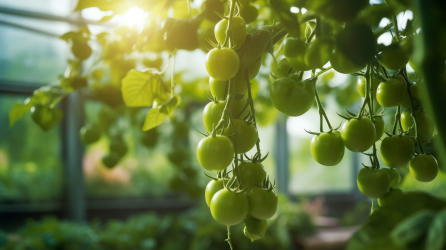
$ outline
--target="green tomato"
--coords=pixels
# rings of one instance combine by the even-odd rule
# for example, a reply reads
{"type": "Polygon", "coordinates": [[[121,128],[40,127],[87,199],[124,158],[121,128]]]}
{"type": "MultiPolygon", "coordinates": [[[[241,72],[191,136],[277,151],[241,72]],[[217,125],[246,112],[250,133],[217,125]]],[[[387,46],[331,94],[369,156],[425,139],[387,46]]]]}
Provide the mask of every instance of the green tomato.
{"type": "Polygon", "coordinates": [[[375,116],[374,118],[375,122],[374,122],[376,134],[376,141],[378,141],[383,136],[384,132],[384,121],[382,116],[375,116]]]}
{"type": "Polygon", "coordinates": [[[262,164],[258,163],[246,162],[242,162],[238,167],[238,173],[240,177],[241,185],[242,188],[252,186],[252,185],[261,186],[266,178],[266,172],[262,164]]]}
{"type": "MultiPolygon", "coordinates": [[[[364,98],[366,97],[366,79],[363,77],[359,77],[358,80],[357,85],[357,89],[360,95],[364,98]]],[[[373,99],[376,99],[377,88],[381,82],[379,79],[377,79],[373,78],[372,81],[373,95],[373,99]]]]}
{"type": "Polygon", "coordinates": [[[234,155],[234,148],[230,139],[225,136],[219,135],[212,135],[202,139],[198,144],[196,152],[198,161],[203,168],[210,171],[221,171],[228,167],[231,163],[233,159],[234,155]]]}
{"type": "MultiPolygon", "coordinates": [[[[421,93],[420,84],[415,84],[417,85],[411,85],[410,88],[411,94],[413,98],[413,102],[415,108],[416,107],[422,106],[422,102],[421,104],[422,98],[421,93]]],[[[404,100],[402,101],[402,105],[404,105],[406,107],[411,108],[410,94],[409,96],[408,92],[405,96],[404,100]]]]}
{"type": "MultiPolygon", "coordinates": [[[[239,16],[234,16],[232,19],[232,38],[231,45],[235,46],[234,50],[237,50],[242,46],[246,39],[247,33],[246,24],[243,18],[239,16]]],[[[229,20],[227,19],[223,19],[217,23],[214,30],[216,39],[221,46],[225,42],[226,36],[226,31],[228,27],[229,20]]]]}
{"type": "MultiPolygon", "coordinates": [[[[421,139],[421,143],[424,144],[430,141],[430,137],[432,137],[435,128],[434,124],[432,120],[428,115],[421,111],[417,110],[415,110],[415,116],[417,123],[417,127],[418,135],[421,139]]],[[[412,115],[410,110],[405,110],[401,115],[401,124],[404,131],[405,132],[409,131],[409,129],[412,129],[410,134],[415,135],[414,121],[414,117],[412,115]]]]}
{"type": "Polygon", "coordinates": [[[110,152],[114,152],[118,154],[121,158],[122,157],[128,152],[128,148],[125,142],[122,137],[123,136],[116,136],[112,138],[110,144],[110,152]]]}
{"type": "Polygon", "coordinates": [[[331,65],[333,69],[340,73],[347,74],[354,73],[359,71],[365,67],[358,65],[354,63],[337,49],[335,49],[332,54],[330,60],[331,65]]]}
{"type": "Polygon", "coordinates": [[[258,132],[255,126],[244,121],[239,119],[233,119],[233,126],[236,128],[234,133],[231,123],[225,130],[223,134],[229,137],[234,145],[235,139],[237,143],[234,147],[238,155],[239,154],[245,153],[253,148],[258,140],[258,132]]]}
{"type": "Polygon", "coordinates": [[[102,158],[102,162],[104,166],[110,169],[116,166],[116,164],[120,161],[121,157],[120,155],[114,152],[110,152],[109,154],[103,156],[102,158]]]}
{"type": "Polygon", "coordinates": [[[410,55],[406,53],[406,52],[399,44],[395,43],[388,46],[378,55],[378,61],[386,68],[392,70],[398,70],[405,67],[409,60],[410,55]]]}
{"type": "Polygon", "coordinates": [[[313,69],[305,63],[305,54],[301,54],[294,57],[287,57],[287,60],[292,69],[296,71],[307,71],[313,69]]]}
{"type": "Polygon", "coordinates": [[[219,0],[206,0],[202,2],[201,9],[204,13],[204,16],[209,20],[214,23],[219,21],[221,18],[215,12],[223,14],[224,12],[224,7],[223,2],[222,2],[219,0]]]}
{"type": "Polygon", "coordinates": [[[154,128],[147,131],[144,131],[141,139],[141,143],[148,148],[153,148],[156,144],[158,140],[158,133],[156,128],[154,128]]]}
{"type": "Polygon", "coordinates": [[[54,127],[58,122],[62,120],[62,118],[63,114],[61,110],[57,108],[51,108],[46,106],[40,105],[33,105],[30,110],[31,116],[33,120],[42,130],[47,131],[54,127]]]}
{"type": "Polygon", "coordinates": [[[266,190],[260,187],[255,186],[250,189],[251,190],[247,193],[247,197],[249,205],[249,210],[248,215],[256,219],[262,220],[266,220],[270,218],[275,214],[277,209],[278,199],[277,194],[272,190],[266,190]]]}
{"type": "Polygon", "coordinates": [[[341,135],[338,131],[333,131],[329,132],[326,132],[319,135],[315,135],[312,140],[310,145],[311,153],[314,159],[319,163],[326,166],[333,166],[339,164],[342,159],[343,159],[345,148],[342,140],[341,135]]]}
{"type": "MultiPolygon", "coordinates": [[[[249,218],[246,220],[248,220],[251,222],[255,221],[256,223],[254,228],[252,228],[252,224],[250,228],[249,229],[246,225],[244,228],[244,235],[252,241],[262,239],[266,231],[267,227],[267,223],[266,220],[258,220],[253,218],[249,218]],[[251,227],[251,231],[250,229],[251,227]]],[[[247,224],[246,221],[245,219],[245,224],[247,224]]]]}
{"type": "Polygon", "coordinates": [[[333,51],[333,40],[329,37],[319,37],[321,38],[316,38],[314,41],[310,43],[304,57],[305,64],[309,66],[311,69],[322,68],[329,60],[333,51]]]}
{"type": "Polygon", "coordinates": [[[307,112],[311,107],[314,101],[315,95],[315,90],[314,81],[297,81],[293,79],[289,78],[281,78],[274,81],[271,87],[270,94],[271,99],[274,106],[280,111],[290,116],[299,116],[307,112]]]}
{"type": "Polygon", "coordinates": [[[241,9],[241,15],[244,19],[247,25],[248,24],[254,22],[257,18],[259,13],[258,9],[255,6],[251,5],[243,5],[241,9]]]}
{"type": "Polygon", "coordinates": [[[387,171],[390,177],[390,187],[394,187],[401,181],[401,177],[398,171],[394,168],[383,168],[383,170],[387,171]]]}
{"type": "Polygon", "coordinates": [[[245,117],[249,114],[250,107],[249,105],[245,108],[246,103],[248,98],[249,97],[245,94],[244,96],[240,97],[235,96],[232,100],[230,104],[230,108],[232,113],[235,118],[241,119],[245,117]],[[242,111],[243,109],[243,113],[242,111]]]}
{"type": "Polygon", "coordinates": [[[341,130],[341,136],[343,140],[344,145],[350,150],[354,152],[363,152],[369,149],[373,145],[376,140],[376,131],[375,127],[373,123],[369,118],[363,116],[360,118],[354,118],[344,123],[341,130]]]}
{"type": "Polygon", "coordinates": [[[74,56],[82,60],[84,60],[90,57],[92,53],[92,49],[91,48],[86,42],[74,40],[71,46],[71,50],[74,56]]]}
{"type": "Polygon", "coordinates": [[[413,156],[414,150],[414,146],[411,137],[405,135],[401,136],[397,136],[387,137],[382,141],[380,151],[382,160],[384,164],[392,168],[402,168],[408,165],[413,156]]]}
{"type": "Polygon", "coordinates": [[[360,191],[366,196],[372,199],[376,199],[381,197],[385,195],[389,191],[390,185],[390,177],[386,170],[381,169],[363,168],[358,172],[357,179],[357,184],[360,191]]]}
{"type": "Polygon", "coordinates": [[[206,60],[206,69],[210,76],[217,80],[222,81],[227,81],[232,78],[236,75],[239,69],[239,58],[237,54],[233,49],[227,48],[214,48],[207,53],[206,60]]]}
{"type": "Polygon", "coordinates": [[[218,101],[219,100],[222,101],[226,100],[228,88],[227,89],[228,82],[226,81],[218,81],[211,77],[209,77],[209,83],[210,89],[212,96],[216,97],[218,101]]]}
{"type": "Polygon", "coordinates": [[[308,47],[308,44],[298,38],[294,37],[288,37],[284,39],[283,44],[283,53],[285,57],[289,58],[293,58],[299,56],[305,57],[304,56],[306,51],[308,47]]]}
{"type": "Polygon", "coordinates": [[[247,91],[247,86],[246,77],[244,72],[239,71],[235,76],[233,79],[232,88],[233,92],[237,94],[244,95],[247,91]]]}
{"type": "Polygon", "coordinates": [[[211,180],[207,185],[205,191],[205,198],[207,206],[210,207],[210,203],[212,199],[215,194],[216,193],[221,190],[224,189],[223,181],[227,182],[230,180],[226,179],[225,180],[221,179],[218,179],[216,180],[211,180]]]}
{"type": "Polygon", "coordinates": [[[286,58],[283,57],[283,58],[277,60],[277,65],[274,61],[271,65],[271,74],[276,78],[284,78],[288,76],[288,72],[290,71],[291,67],[288,62],[286,58]]]}
{"type": "Polygon", "coordinates": [[[436,159],[431,155],[420,154],[420,155],[415,156],[410,162],[409,168],[410,172],[415,179],[421,182],[429,182],[433,180],[434,180],[438,173],[439,169],[439,167],[436,159]]]}
{"type": "Polygon", "coordinates": [[[204,125],[205,127],[208,132],[212,132],[214,126],[217,126],[222,116],[224,108],[225,108],[226,102],[209,102],[205,107],[203,113],[203,119],[204,125]]]}
{"type": "Polygon", "coordinates": [[[211,214],[216,221],[224,225],[229,226],[238,224],[244,220],[248,213],[249,209],[249,205],[248,200],[244,194],[240,193],[235,193],[231,191],[226,189],[222,189],[215,194],[212,199],[210,205],[211,214]]]}
{"type": "Polygon", "coordinates": [[[101,131],[99,127],[95,124],[87,124],[81,128],[80,133],[81,140],[82,140],[84,144],[90,144],[95,142],[99,140],[101,135],[101,131]]]}
{"type": "Polygon", "coordinates": [[[248,71],[249,79],[252,80],[255,78],[259,71],[261,66],[261,59],[254,61],[248,68],[248,71]]]}
{"type": "Polygon", "coordinates": [[[404,195],[403,191],[401,189],[395,188],[390,188],[390,190],[383,196],[379,198],[378,199],[378,203],[380,207],[387,206],[385,205],[393,202],[393,201],[398,199],[404,195]]]}
{"type": "Polygon", "coordinates": [[[376,97],[379,104],[384,107],[394,107],[400,105],[404,99],[406,95],[406,85],[403,80],[399,77],[395,77],[387,80],[388,81],[383,82],[378,86],[377,91],[376,97]]]}

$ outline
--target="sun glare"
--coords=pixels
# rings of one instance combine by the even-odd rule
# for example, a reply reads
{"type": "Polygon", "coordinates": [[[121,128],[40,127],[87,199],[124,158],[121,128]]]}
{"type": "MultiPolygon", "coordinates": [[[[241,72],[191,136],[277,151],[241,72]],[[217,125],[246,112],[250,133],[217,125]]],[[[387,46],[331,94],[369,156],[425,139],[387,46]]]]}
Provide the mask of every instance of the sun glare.
{"type": "Polygon", "coordinates": [[[145,21],[147,21],[148,15],[149,13],[138,7],[131,7],[122,17],[121,23],[130,27],[134,27],[135,25],[138,29],[142,29],[144,25],[145,21]]]}

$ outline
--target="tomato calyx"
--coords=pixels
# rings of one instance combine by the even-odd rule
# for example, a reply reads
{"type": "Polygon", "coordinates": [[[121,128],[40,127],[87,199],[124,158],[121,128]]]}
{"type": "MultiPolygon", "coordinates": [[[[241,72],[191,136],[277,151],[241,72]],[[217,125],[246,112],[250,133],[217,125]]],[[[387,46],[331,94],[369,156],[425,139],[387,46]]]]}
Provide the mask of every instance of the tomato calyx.
{"type": "Polygon", "coordinates": [[[269,151],[262,159],[261,152],[257,152],[250,158],[247,154],[246,156],[246,152],[244,155],[247,159],[247,161],[246,161],[242,159],[240,160],[242,163],[245,162],[251,162],[256,164],[260,164],[261,163],[268,157],[269,153],[269,151]]]}

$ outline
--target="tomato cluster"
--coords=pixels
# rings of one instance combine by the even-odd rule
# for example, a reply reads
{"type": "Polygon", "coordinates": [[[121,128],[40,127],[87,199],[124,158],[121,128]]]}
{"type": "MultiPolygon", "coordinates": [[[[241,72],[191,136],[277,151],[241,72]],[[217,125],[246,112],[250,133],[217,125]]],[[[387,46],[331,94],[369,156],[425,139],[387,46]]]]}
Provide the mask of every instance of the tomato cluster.
{"type": "MultiPolygon", "coordinates": [[[[207,171],[217,171],[217,177],[213,177],[206,187],[205,199],[215,220],[224,225],[229,226],[238,224],[244,221],[255,221],[258,228],[245,227],[245,235],[252,240],[261,238],[258,233],[266,231],[266,220],[270,218],[275,214],[278,202],[274,187],[269,180],[262,164],[259,145],[259,138],[255,120],[255,113],[250,81],[257,75],[261,66],[261,58],[257,58],[250,64],[243,67],[239,57],[247,36],[247,30],[244,15],[253,18],[255,6],[249,5],[249,1],[240,1],[241,7],[238,1],[232,1],[230,7],[229,16],[222,19],[215,25],[214,32],[217,43],[206,55],[206,69],[210,76],[209,85],[211,93],[210,97],[211,101],[205,106],[203,113],[203,121],[207,136],[199,142],[196,152],[199,164],[207,171]],[[252,158],[246,158],[246,153],[256,146],[257,152],[252,158]],[[242,16],[236,15],[230,10],[237,5],[241,10],[242,16]],[[232,170],[227,170],[230,165],[232,170]]],[[[299,88],[294,92],[299,96],[299,88]]]]}

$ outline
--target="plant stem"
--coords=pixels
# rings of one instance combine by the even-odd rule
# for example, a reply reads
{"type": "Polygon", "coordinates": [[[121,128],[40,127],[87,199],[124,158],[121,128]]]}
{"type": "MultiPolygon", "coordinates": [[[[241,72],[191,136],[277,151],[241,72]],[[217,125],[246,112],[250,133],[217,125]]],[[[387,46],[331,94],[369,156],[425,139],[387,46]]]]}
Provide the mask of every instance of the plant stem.
{"type": "Polygon", "coordinates": [[[230,47],[234,44],[231,44],[232,32],[232,20],[234,13],[234,11],[236,3],[237,0],[231,0],[230,10],[227,30],[226,31],[226,36],[225,40],[223,44],[223,47],[227,45],[229,41],[229,46],[227,47],[230,47]]]}
{"type": "MultiPolygon", "coordinates": [[[[252,98],[251,85],[249,77],[249,71],[247,68],[245,71],[245,77],[247,85],[248,94],[248,98],[247,103],[249,103],[251,111],[251,113],[254,125],[256,128],[257,129],[256,119],[255,114],[255,110],[253,100],[252,98]]],[[[258,139],[256,143],[257,152],[260,154],[260,139],[258,139]]]]}
{"type": "Polygon", "coordinates": [[[322,117],[324,117],[330,130],[332,130],[333,129],[329,121],[325,111],[320,101],[316,87],[315,85],[315,98],[317,102],[318,109],[320,117],[320,132],[323,132],[323,121],[322,117]]]}
{"type": "Polygon", "coordinates": [[[400,105],[397,106],[397,111],[395,115],[395,119],[393,127],[392,134],[395,135],[396,129],[397,126],[400,121],[400,113],[401,115],[400,109],[400,105]]]}
{"type": "Polygon", "coordinates": [[[231,250],[233,250],[233,248],[230,236],[230,226],[227,226],[228,238],[226,240],[228,243],[231,250]]]}

